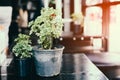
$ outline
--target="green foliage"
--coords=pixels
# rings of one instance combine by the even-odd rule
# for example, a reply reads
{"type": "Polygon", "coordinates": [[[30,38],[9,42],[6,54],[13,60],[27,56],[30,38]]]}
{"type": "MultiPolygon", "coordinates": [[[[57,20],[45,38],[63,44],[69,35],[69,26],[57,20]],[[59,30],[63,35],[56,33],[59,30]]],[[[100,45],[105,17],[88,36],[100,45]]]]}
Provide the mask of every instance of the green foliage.
{"type": "Polygon", "coordinates": [[[62,19],[61,14],[58,10],[51,8],[43,8],[41,11],[41,15],[37,17],[34,21],[29,22],[29,27],[31,27],[31,29],[30,34],[34,33],[39,37],[38,42],[41,46],[42,48],[46,49],[50,49],[52,48],[53,38],[56,39],[54,38],[59,38],[62,32],[63,23],[62,19]]]}
{"type": "Polygon", "coordinates": [[[30,39],[29,41],[29,36],[24,34],[20,34],[19,33],[18,38],[15,39],[16,44],[14,46],[12,50],[12,51],[15,55],[16,57],[23,58],[27,58],[32,56],[31,50],[32,52],[32,46],[30,45],[31,43],[30,39]]]}

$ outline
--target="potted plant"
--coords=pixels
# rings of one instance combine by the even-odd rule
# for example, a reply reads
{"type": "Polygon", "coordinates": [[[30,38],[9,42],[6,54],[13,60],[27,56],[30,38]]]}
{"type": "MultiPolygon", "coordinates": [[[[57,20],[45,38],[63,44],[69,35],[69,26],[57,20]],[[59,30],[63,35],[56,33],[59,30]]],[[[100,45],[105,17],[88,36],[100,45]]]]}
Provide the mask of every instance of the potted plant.
{"type": "Polygon", "coordinates": [[[16,37],[15,42],[16,42],[12,49],[12,51],[14,55],[15,67],[16,71],[14,71],[18,73],[15,73],[18,75],[16,76],[21,76],[22,77],[30,75],[31,67],[30,68],[31,64],[32,52],[31,53],[32,49],[32,46],[30,45],[31,41],[29,40],[29,36],[24,34],[19,34],[17,38],[16,37]]]}
{"type": "Polygon", "coordinates": [[[71,16],[72,20],[74,23],[74,34],[79,35],[83,33],[84,20],[84,16],[83,16],[82,12],[78,13],[72,13],[71,16]]]}
{"type": "Polygon", "coordinates": [[[53,42],[54,40],[59,38],[61,36],[63,25],[62,16],[61,18],[61,13],[58,11],[60,10],[54,9],[52,7],[50,8],[42,8],[41,13],[42,14],[35,19],[35,20],[30,22],[29,25],[31,27],[30,34],[34,33],[34,34],[38,36],[38,41],[39,45],[34,47],[33,49],[34,53],[36,69],[37,75],[48,77],[58,75],[60,72],[62,58],[62,54],[64,47],[62,46],[57,46],[53,44],[53,42]]]}

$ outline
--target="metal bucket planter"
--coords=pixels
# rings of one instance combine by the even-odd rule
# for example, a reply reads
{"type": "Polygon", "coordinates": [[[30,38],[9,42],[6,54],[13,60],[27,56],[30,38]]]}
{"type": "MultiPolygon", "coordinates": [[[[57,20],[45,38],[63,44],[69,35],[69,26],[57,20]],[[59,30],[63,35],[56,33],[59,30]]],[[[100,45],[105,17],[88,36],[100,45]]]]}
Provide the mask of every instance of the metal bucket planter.
{"type": "Polygon", "coordinates": [[[60,73],[61,67],[62,55],[64,47],[60,48],[59,48],[51,50],[41,50],[37,48],[34,48],[33,52],[34,51],[35,66],[37,75],[45,77],[49,77],[57,75],[60,73]]]}

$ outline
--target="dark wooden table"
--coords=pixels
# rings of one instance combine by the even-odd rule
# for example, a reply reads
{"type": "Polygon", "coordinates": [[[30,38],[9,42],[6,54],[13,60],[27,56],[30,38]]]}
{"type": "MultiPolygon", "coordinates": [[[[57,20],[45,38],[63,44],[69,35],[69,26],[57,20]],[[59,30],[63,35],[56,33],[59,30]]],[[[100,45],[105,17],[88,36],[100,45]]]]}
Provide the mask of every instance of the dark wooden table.
{"type": "Polygon", "coordinates": [[[1,75],[1,79],[4,80],[109,80],[94,64],[89,60],[85,54],[79,54],[75,53],[77,54],[63,54],[63,58],[61,72],[59,75],[52,77],[47,77],[49,78],[43,77],[38,76],[33,73],[31,73],[31,76],[25,77],[17,77],[14,75],[9,75],[9,74],[3,77],[1,75]]]}

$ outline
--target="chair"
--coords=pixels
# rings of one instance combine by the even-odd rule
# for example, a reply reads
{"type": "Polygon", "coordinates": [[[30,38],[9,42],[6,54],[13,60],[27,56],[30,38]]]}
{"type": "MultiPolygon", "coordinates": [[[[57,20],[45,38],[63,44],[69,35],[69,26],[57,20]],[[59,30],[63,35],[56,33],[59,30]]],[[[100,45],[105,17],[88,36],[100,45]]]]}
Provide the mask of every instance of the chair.
{"type": "Polygon", "coordinates": [[[7,51],[8,47],[8,42],[9,38],[8,35],[9,27],[11,22],[12,12],[12,7],[10,6],[0,6],[0,66],[6,58],[7,51]]]}

